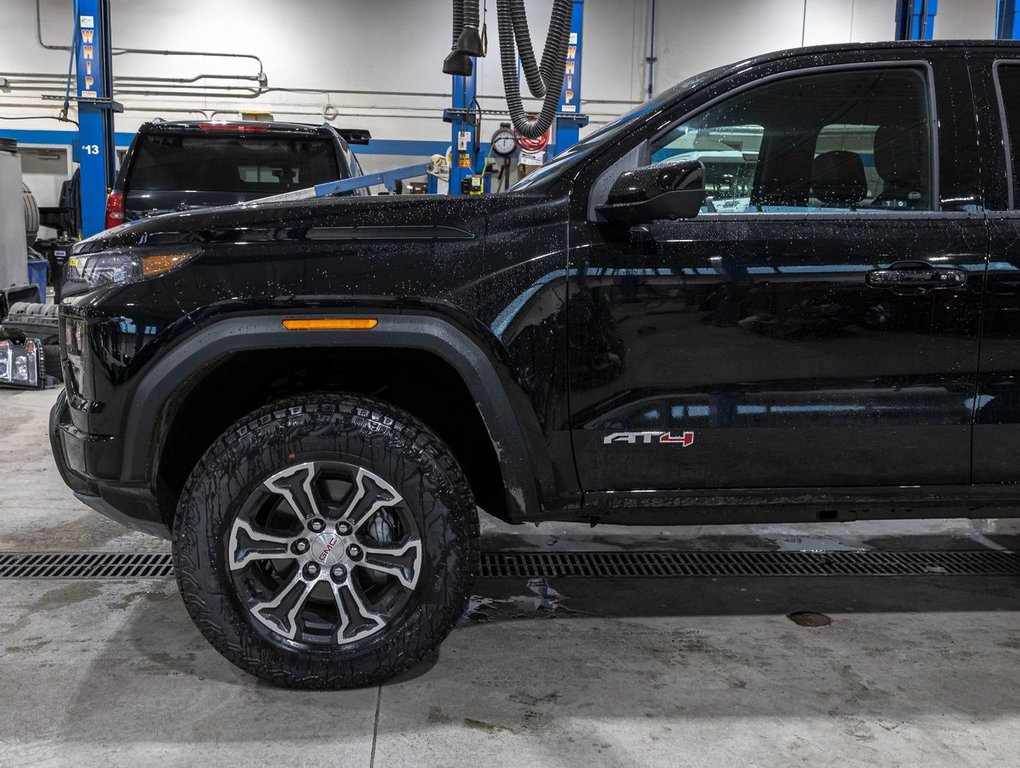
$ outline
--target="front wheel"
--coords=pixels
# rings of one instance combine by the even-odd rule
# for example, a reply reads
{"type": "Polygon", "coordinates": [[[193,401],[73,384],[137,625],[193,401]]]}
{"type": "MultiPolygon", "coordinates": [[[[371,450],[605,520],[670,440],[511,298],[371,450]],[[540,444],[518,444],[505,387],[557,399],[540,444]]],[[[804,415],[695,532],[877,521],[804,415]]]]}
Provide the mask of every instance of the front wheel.
{"type": "Polygon", "coordinates": [[[189,477],[179,503],[173,536],[174,564],[181,593],[192,619],[214,647],[240,668],[278,685],[306,688],[349,688],[379,683],[411,665],[438,647],[458,618],[476,569],[478,522],[472,494],[463,473],[446,447],[411,415],[382,402],[358,396],[315,394],[286,400],[261,408],[233,425],[212,445],[189,477]]]}

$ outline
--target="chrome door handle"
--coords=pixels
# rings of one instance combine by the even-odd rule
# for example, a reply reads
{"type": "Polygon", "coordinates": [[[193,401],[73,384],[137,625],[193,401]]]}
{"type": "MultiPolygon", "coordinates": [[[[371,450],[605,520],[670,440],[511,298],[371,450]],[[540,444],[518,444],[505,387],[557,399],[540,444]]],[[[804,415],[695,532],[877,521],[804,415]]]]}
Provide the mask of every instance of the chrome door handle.
{"type": "Polygon", "coordinates": [[[866,284],[872,287],[912,291],[923,289],[956,288],[966,285],[967,275],[964,270],[957,268],[934,267],[928,264],[911,262],[892,264],[889,268],[877,269],[868,272],[865,278],[866,284]]]}

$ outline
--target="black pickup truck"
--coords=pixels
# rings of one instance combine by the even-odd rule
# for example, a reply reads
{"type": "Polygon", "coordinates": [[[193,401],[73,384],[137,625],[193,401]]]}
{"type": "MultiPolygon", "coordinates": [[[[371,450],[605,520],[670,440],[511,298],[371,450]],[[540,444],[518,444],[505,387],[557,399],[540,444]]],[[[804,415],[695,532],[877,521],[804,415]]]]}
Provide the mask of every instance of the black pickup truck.
{"type": "Polygon", "coordinates": [[[300,687],[349,687],[382,681],[436,648],[460,615],[477,565],[477,506],[511,522],[554,520],[652,524],[1016,515],[1020,502],[1020,196],[1020,45],[944,42],[803,49],[767,55],[692,77],[583,140],[504,194],[480,198],[330,198],[186,212],[119,227],[78,245],[79,294],[63,302],[61,324],[65,389],[51,415],[51,440],[62,476],[78,497],[110,518],[173,540],[176,573],[185,603],[203,634],[233,663],[276,684],[300,687]]]}
{"type": "Polygon", "coordinates": [[[337,129],[329,124],[315,125],[268,121],[174,121],[156,120],[140,125],[125,156],[106,206],[106,227],[170,212],[235,204],[363,174],[349,144],[367,144],[371,135],[365,130],[337,129]]]}

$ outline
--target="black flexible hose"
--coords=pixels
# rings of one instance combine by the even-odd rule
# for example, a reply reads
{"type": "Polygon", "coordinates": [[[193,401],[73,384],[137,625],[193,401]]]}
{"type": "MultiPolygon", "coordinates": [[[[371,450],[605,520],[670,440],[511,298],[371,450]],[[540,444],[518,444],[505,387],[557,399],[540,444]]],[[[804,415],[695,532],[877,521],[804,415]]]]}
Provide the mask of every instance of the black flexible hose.
{"type": "MultiPolygon", "coordinates": [[[[550,30],[543,53],[541,68],[542,77],[548,89],[550,82],[559,82],[561,92],[572,20],[573,4],[572,0],[567,0],[563,2],[554,2],[551,14],[550,30]]],[[[520,0],[522,15],[524,11],[524,0],[520,0]]]]}
{"type": "Polygon", "coordinates": [[[465,4],[465,0],[452,0],[452,47],[455,48],[460,35],[465,25],[465,16],[464,12],[465,4]]]}
{"type": "MultiPolygon", "coordinates": [[[[536,98],[544,98],[546,89],[542,70],[536,60],[531,39],[524,0],[504,0],[509,7],[509,11],[513,26],[513,35],[519,54],[522,68],[531,93],[536,98]]],[[[547,40],[546,53],[547,51],[551,35],[547,40]]],[[[502,42],[503,36],[501,29],[499,38],[502,42]]],[[[543,53],[543,65],[547,54],[543,53]]]]}
{"type": "Polygon", "coordinates": [[[563,84],[573,7],[573,0],[554,0],[548,35],[541,64],[536,70],[534,55],[528,32],[523,0],[497,0],[497,20],[500,43],[501,65],[509,112],[518,134],[529,139],[540,138],[552,124],[558,109],[563,84]],[[540,79],[544,98],[543,105],[538,118],[533,120],[528,118],[523,106],[517,69],[517,46],[521,46],[521,63],[532,92],[536,92],[532,80],[540,79]]]}
{"type": "Polygon", "coordinates": [[[480,9],[479,4],[480,0],[462,0],[463,4],[463,19],[462,26],[477,29],[480,25],[480,9]]]}

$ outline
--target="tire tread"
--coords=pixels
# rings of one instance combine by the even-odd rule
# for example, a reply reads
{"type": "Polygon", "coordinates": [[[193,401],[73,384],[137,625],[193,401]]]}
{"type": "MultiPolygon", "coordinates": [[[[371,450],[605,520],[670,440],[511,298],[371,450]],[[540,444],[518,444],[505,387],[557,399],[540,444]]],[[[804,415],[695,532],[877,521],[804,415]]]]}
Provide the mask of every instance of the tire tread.
{"type": "MultiPolygon", "coordinates": [[[[276,686],[309,689],[332,689],[376,685],[413,666],[432,654],[460,618],[465,600],[478,573],[479,524],[473,494],[467,480],[450,450],[410,413],[383,401],[358,395],[317,393],[278,401],[257,410],[234,423],[202,456],[186,483],[179,501],[173,532],[173,559],[178,585],[192,620],[216,650],[236,665],[276,686]],[[225,633],[223,613],[209,600],[210,593],[201,576],[209,571],[209,556],[195,536],[200,529],[205,542],[217,542],[216,519],[204,516],[200,499],[222,494],[224,470],[232,464],[248,437],[287,419],[296,407],[307,414],[332,412],[341,417],[366,410],[383,419],[391,419],[389,442],[404,445],[402,463],[410,450],[415,466],[430,465],[435,468],[433,483],[447,510],[443,520],[448,538],[460,544],[454,578],[443,577],[460,592],[436,604],[421,605],[421,620],[386,640],[383,656],[337,663],[318,651],[287,655],[287,664],[281,664],[281,654],[250,631],[240,627],[225,633]],[[240,639],[233,643],[228,634],[240,639]]],[[[245,622],[239,615],[232,622],[245,622]]]]}

